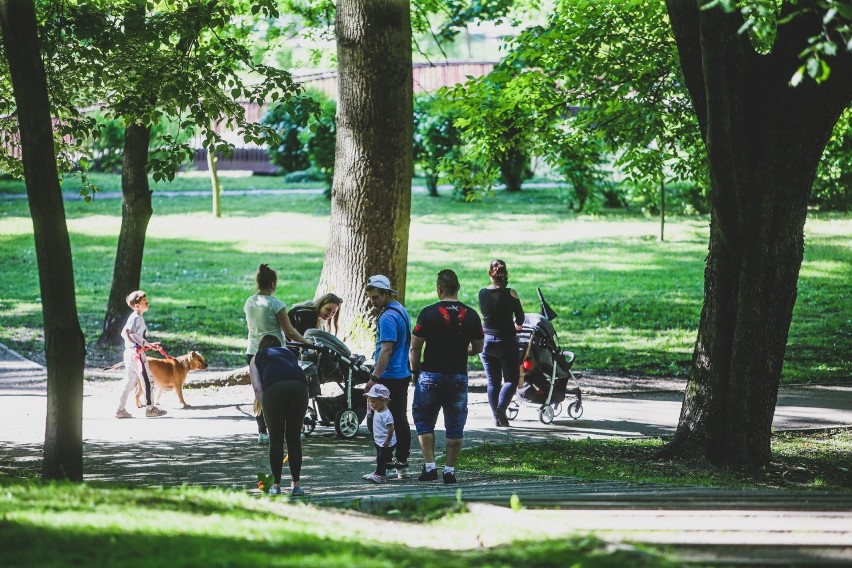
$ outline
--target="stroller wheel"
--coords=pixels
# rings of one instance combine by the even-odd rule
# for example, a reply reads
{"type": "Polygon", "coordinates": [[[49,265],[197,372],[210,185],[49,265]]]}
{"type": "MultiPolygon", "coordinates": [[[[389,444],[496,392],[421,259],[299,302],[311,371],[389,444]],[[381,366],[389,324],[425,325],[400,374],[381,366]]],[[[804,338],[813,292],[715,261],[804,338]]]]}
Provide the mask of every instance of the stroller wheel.
{"type": "Polygon", "coordinates": [[[581,417],[583,413],[583,407],[581,401],[576,401],[567,406],[567,411],[569,416],[575,420],[581,417]]]}
{"type": "Polygon", "coordinates": [[[552,423],[554,416],[554,410],[552,406],[546,405],[539,409],[539,417],[540,421],[544,424],[548,424],[552,423]]]}
{"type": "Polygon", "coordinates": [[[509,405],[506,409],[506,415],[509,420],[514,420],[517,416],[519,412],[519,406],[514,400],[509,403],[509,405]]]}
{"type": "Polygon", "coordinates": [[[303,423],[301,430],[303,434],[308,435],[312,433],[315,429],[317,422],[317,415],[316,411],[312,407],[308,407],[303,423]]]}
{"type": "Polygon", "coordinates": [[[554,405],[554,416],[559,416],[563,410],[561,402],[554,405]]]}
{"type": "Polygon", "coordinates": [[[360,421],[355,411],[351,410],[344,410],[338,414],[335,420],[335,429],[338,435],[341,437],[349,439],[354,437],[358,433],[360,421]]]}

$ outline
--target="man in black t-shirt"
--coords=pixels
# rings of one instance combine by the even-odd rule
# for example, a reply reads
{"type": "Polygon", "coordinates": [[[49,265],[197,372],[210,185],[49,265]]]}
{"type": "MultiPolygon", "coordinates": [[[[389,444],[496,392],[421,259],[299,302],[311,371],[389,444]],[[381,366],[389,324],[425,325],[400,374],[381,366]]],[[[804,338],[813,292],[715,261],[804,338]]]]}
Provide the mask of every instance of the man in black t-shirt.
{"type": "Polygon", "coordinates": [[[409,358],[412,374],[416,379],[412,411],[425,464],[419,477],[420,481],[437,480],[434,446],[434,429],[439,412],[443,409],[446,432],[446,461],[442,481],[446,484],[456,483],[454,469],[462,446],[463,432],[468,412],[467,403],[468,380],[467,373],[467,357],[480,353],[483,346],[483,334],[481,320],[476,311],[458,300],[459,281],[453,270],[445,269],[437,275],[437,293],[441,301],[422,309],[412,334],[409,358]]]}

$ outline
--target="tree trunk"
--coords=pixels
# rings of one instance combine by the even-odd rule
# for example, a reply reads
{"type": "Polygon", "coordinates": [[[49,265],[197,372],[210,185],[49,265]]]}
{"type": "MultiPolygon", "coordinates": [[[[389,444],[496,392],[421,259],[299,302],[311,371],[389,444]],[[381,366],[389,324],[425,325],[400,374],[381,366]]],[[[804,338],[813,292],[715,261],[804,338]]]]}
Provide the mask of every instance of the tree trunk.
{"type": "Polygon", "coordinates": [[[43,473],[45,479],[67,479],[81,481],[83,475],[82,452],[82,404],[85,343],[77,315],[72,258],[54,150],[54,142],[45,72],[42,62],[33,1],[0,0],[0,26],[17,108],[27,192],[33,224],[45,331],[45,350],[48,378],[43,473]]]}
{"type": "Polygon", "coordinates": [[[148,223],[152,214],[151,192],[145,167],[148,159],[150,136],[150,127],[132,124],[126,127],[122,176],[122,220],[109,298],[102,331],[98,341],[101,346],[116,346],[121,344],[121,331],[130,313],[130,309],[125,300],[127,294],[140,288],[141,274],[145,240],[148,223]]]}
{"type": "Polygon", "coordinates": [[[742,469],[760,468],[770,461],[770,434],[804,247],[803,229],[807,211],[807,200],[821,154],[841,113],[852,99],[852,63],[848,54],[833,59],[831,81],[821,86],[808,81],[793,89],[787,83],[799,64],[798,54],[809,38],[819,31],[820,19],[810,15],[799,16],[780,28],[772,55],[756,55],[746,34],[737,34],[742,18],[718,9],[700,10],[701,0],[666,0],[686,80],[708,152],[711,178],[711,217],[709,250],[705,272],[705,295],[692,364],[676,436],[669,450],[676,452],[700,452],[714,463],[742,469]]]}
{"type": "Polygon", "coordinates": [[[212,188],[212,210],[214,217],[219,218],[221,217],[221,194],[222,190],[217,168],[217,159],[213,147],[207,149],[207,160],[210,176],[212,188]]]}
{"type": "Polygon", "coordinates": [[[329,240],[318,293],[333,291],[344,299],[339,320],[342,335],[358,349],[368,348],[372,340],[371,318],[363,286],[371,274],[385,274],[404,300],[411,204],[413,104],[410,8],[408,0],[341,0],[337,3],[335,27],[339,68],[337,119],[337,136],[329,240]]]}
{"type": "MultiPolygon", "coordinates": [[[[663,177],[661,177],[660,184],[660,241],[664,243],[665,237],[665,229],[666,207],[666,191],[665,182],[663,177]]],[[[665,175],[661,171],[661,176],[665,175]]]]}
{"type": "Polygon", "coordinates": [[[510,148],[500,160],[499,164],[502,180],[505,185],[506,191],[513,192],[519,192],[522,188],[522,183],[526,177],[527,172],[529,165],[529,159],[526,153],[517,148],[510,148]]]}
{"type": "Polygon", "coordinates": [[[435,172],[427,172],[425,179],[429,197],[439,197],[438,188],[438,182],[439,178],[436,170],[435,172]]]}

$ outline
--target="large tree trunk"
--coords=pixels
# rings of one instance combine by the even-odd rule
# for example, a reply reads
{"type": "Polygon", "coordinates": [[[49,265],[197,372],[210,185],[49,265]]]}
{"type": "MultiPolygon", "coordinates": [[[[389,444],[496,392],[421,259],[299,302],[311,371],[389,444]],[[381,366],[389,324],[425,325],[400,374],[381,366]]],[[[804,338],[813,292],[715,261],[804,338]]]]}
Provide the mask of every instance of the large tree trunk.
{"type": "Polygon", "coordinates": [[[44,67],[42,63],[33,1],[0,0],[0,24],[16,102],[21,140],[24,172],[33,226],[45,331],[45,353],[48,373],[47,408],[43,470],[43,478],[82,481],[82,404],[85,343],[77,316],[71,251],[54,152],[52,124],[44,67]]]}
{"type": "Polygon", "coordinates": [[[410,9],[408,0],[341,0],[336,7],[336,24],[339,77],[339,96],[337,110],[337,138],[329,239],[323,271],[318,292],[333,291],[343,298],[340,321],[343,336],[357,348],[365,348],[370,342],[369,311],[364,289],[367,278],[373,274],[385,274],[404,299],[411,203],[413,104],[410,9]]]}
{"type": "Polygon", "coordinates": [[[803,229],[807,211],[807,200],[821,154],[839,115],[852,99],[852,67],[849,54],[833,59],[831,80],[822,86],[807,82],[793,89],[787,83],[799,64],[798,55],[808,37],[819,32],[820,19],[802,15],[780,28],[772,55],[756,55],[747,36],[736,32],[743,22],[739,14],[726,14],[720,9],[700,10],[701,0],[666,0],[683,69],[708,152],[711,177],[711,208],[710,241],[705,273],[705,296],[687,389],[672,451],[698,451],[717,464],[750,469],[766,465],[770,459],[770,434],[804,247],[803,229]]]}
{"type": "Polygon", "coordinates": [[[141,274],[145,240],[148,223],[152,214],[151,192],[145,167],[148,159],[150,136],[150,127],[139,125],[128,125],[125,132],[125,138],[122,177],[122,220],[109,298],[102,331],[98,341],[101,346],[115,346],[121,344],[121,331],[131,311],[126,302],[127,294],[140,288],[141,274]]]}

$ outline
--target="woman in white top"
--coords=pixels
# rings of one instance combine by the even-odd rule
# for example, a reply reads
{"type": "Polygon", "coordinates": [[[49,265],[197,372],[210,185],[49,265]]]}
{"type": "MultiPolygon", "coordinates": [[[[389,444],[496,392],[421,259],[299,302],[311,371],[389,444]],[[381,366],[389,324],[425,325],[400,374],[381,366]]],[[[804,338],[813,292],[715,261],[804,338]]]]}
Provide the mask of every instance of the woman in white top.
{"type": "MultiPolygon", "coordinates": [[[[293,326],[287,314],[286,304],[273,295],[277,287],[278,279],[277,272],[265,264],[261,264],[256,274],[257,293],[248,298],[243,306],[248,329],[248,343],[246,351],[246,361],[249,365],[257,351],[260,340],[264,335],[272,335],[278,338],[283,345],[288,340],[310,344],[314,342],[304,338],[293,326]]],[[[258,427],[258,442],[264,442],[269,440],[267,428],[261,410],[256,406],[255,410],[258,427]]]]}

